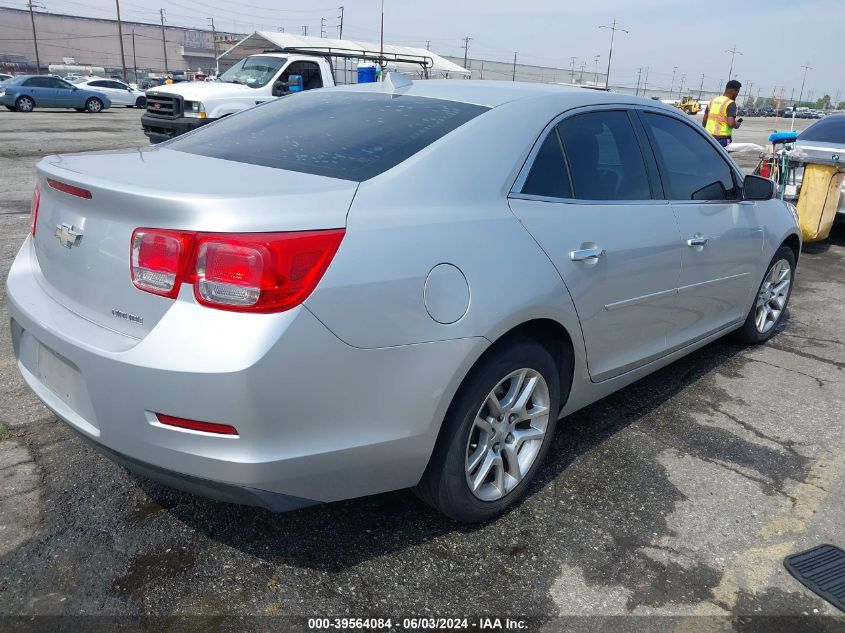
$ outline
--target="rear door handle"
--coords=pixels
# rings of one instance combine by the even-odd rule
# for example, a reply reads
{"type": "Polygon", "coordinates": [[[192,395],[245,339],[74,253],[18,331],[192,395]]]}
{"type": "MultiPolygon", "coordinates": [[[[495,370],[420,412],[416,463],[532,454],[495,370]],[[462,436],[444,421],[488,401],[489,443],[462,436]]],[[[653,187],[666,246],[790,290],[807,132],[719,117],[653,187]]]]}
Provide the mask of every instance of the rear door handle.
{"type": "Polygon", "coordinates": [[[687,240],[687,245],[690,247],[702,247],[706,245],[708,241],[708,238],[700,236],[696,236],[687,240]]]}
{"type": "Polygon", "coordinates": [[[589,261],[597,260],[606,255],[606,251],[598,248],[592,248],[588,249],[583,249],[570,251],[569,256],[571,261],[589,261]]]}

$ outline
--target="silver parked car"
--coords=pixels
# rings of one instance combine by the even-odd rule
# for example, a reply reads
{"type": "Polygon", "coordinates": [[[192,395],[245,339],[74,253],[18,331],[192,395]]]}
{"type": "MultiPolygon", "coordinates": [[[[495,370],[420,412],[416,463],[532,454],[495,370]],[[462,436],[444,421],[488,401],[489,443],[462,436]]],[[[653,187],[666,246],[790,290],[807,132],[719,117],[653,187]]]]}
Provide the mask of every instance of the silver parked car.
{"type": "Polygon", "coordinates": [[[497,516],[522,495],[544,457],[559,419],[732,331],[751,344],[767,341],[783,318],[801,245],[794,209],[773,198],[771,181],[742,174],[722,148],[674,108],[631,96],[516,82],[397,81],[310,91],[264,104],[159,146],[137,150],[47,157],[39,163],[31,230],[9,273],[7,292],[15,355],[28,385],[60,418],[107,454],[137,472],[207,496],[281,510],[413,486],[427,502],[459,521],[481,521],[497,516]]]}
{"type": "MultiPolygon", "coordinates": [[[[808,162],[814,162],[824,164],[845,164],[845,114],[831,114],[814,123],[799,134],[795,147],[806,156],[802,159],[808,162]]],[[[837,209],[836,221],[845,222],[845,182],[843,184],[837,209]]],[[[803,168],[799,168],[796,174],[796,181],[800,188],[803,178],[803,168]]]]}

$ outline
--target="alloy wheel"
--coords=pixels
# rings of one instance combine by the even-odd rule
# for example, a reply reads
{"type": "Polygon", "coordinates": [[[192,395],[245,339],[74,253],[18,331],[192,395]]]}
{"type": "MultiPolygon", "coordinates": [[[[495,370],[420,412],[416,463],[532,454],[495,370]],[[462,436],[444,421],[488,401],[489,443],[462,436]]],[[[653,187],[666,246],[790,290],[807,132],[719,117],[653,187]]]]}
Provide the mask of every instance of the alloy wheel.
{"type": "Polygon", "coordinates": [[[32,100],[27,97],[23,97],[18,100],[17,105],[17,109],[22,112],[28,112],[32,111],[34,104],[32,100]]]}
{"type": "Polygon", "coordinates": [[[484,501],[495,501],[502,498],[519,485],[534,464],[543,444],[549,422],[550,408],[550,394],[548,385],[540,373],[530,368],[523,368],[506,375],[488,395],[476,414],[467,443],[465,455],[465,472],[467,484],[474,496],[484,501]]]}
{"type": "Polygon", "coordinates": [[[791,284],[791,268],[789,262],[784,259],[780,259],[772,265],[764,279],[759,290],[755,308],[755,324],[759,333],[766,333],[773,328],[780,318],[786,304],[791,284]]]}

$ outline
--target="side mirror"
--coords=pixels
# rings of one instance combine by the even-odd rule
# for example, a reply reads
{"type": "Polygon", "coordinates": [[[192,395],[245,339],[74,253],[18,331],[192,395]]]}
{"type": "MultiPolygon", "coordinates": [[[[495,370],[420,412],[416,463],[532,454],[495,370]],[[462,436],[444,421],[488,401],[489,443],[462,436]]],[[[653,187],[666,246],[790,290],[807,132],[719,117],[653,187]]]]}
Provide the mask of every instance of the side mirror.
{"type": "Polygon", "coordinates": [[[772,180],[758,176],[752,175],[746,175],[742,186],[745,200],[761,200],[759,201],[769,200],[775,197],[775,184],[772,180]]]}

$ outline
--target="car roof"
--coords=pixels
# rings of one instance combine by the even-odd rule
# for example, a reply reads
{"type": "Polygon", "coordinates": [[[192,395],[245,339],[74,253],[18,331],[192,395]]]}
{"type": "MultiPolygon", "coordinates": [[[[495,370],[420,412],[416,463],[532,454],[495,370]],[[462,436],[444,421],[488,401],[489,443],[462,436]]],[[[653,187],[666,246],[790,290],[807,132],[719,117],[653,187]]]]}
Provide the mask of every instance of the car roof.
{"type": "MultiPolygon", "coordinates": [[[[586,105],[611,104],[640,104],[664,109],[673,112],[677,112],[677,108],[642,97],[562,84],[547,84],[490,80],[438,79],[413,81],[410,86],[399,88],[397,94],[434,98],[475,104],[491,108],[514,102],[528,99],[553,101],[564,107],[576,107],[586,105]]],[[[388,90],[386,82],[380,83],[352,84],[338,86],[337,89],[350,91],[377,92],[388,90]]]]}

